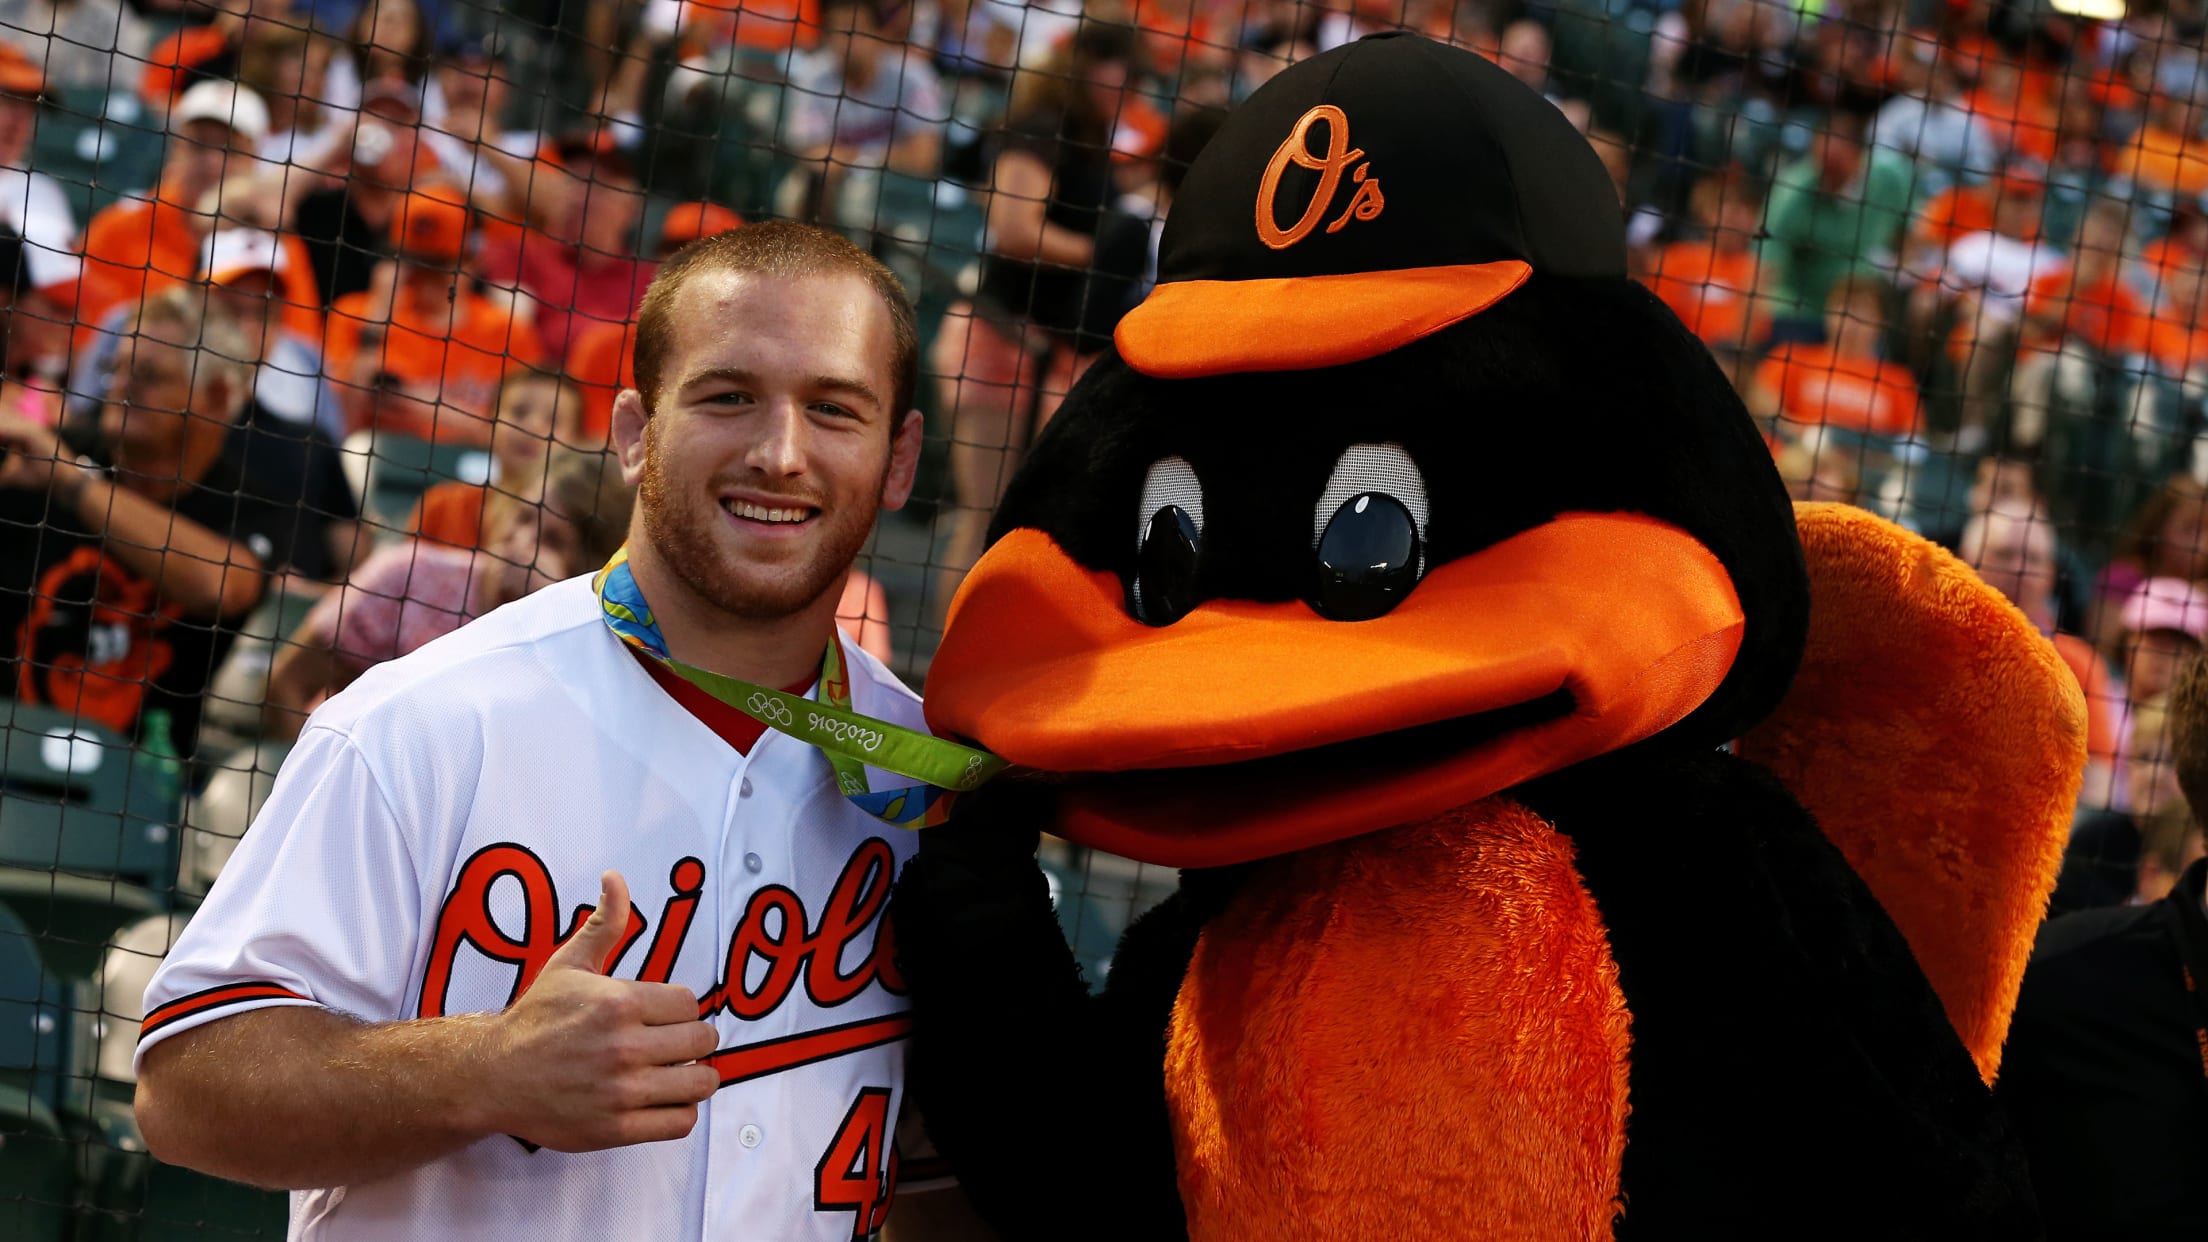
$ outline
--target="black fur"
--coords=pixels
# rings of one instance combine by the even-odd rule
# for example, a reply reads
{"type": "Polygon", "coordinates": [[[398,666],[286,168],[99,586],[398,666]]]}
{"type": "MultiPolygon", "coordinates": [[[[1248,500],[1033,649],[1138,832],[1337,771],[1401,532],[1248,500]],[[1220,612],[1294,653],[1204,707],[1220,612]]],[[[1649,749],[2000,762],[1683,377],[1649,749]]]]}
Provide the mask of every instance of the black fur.
{"type": "Polygon", "coordinates": [[[1575,842],[1577,868],[1602,914],[1632,1019],[1630,1102],[1619,1239],[1773,1237],[2023,1241],[2040,1236],[2022,1155],[1900,932],[1807,813],[1764,769],[1721,753],[1657,745],[1604,756],[1516,792],[1575,842]]]}
{"type": "MultiPolygon", "coordinates": [[[[1309,579],[1315,500],[1348,444],[1399,441],[1422,467],[1431,504],[1429,562],[1459,558],[1570,510],[1642,512],[1684,527],[1727,566],[1749,618],[1744,647],[1724,685],[1687,720],[1633,750],[1572,768],[1519,792],[1576,841],[1583,875],[1602,911],[1633,1016],[1634,1054],[1620,1237],[2034,1238],[2037,1232],[2021,1165],[1965,1052],[1897,930],[1800,807],[1762,771],[1714,753],[1777,706],[1805,643],[1809,591],[1790,507],[1763,442],[1708,354],[1649,293],[1627,282],[1537,277],[1486,313],[1380,359],[1325,371],[1161,383],[1107,355],[1080,383],[1012,483],[994,531],[1039,527],[1088,568],[1132,573],[1143,472],[1160,457],[1185,456],[1206,489],[1199,594],[1269,601],[1296,599],[1309,579]]],[[[1005,784],[961,801],[952,823],[926,833],[897,890],[894,919],[918,1018],[910,1088],[975,1206],[1009,1238],[1171,1239],[1185,1235],[1161,1080],[1166,1024],[1197,937],[1244,873],[1188,873],[1181,892],[1129,931],[1102,996],[1090,997],[1056,926],[1033,854],[1048,787],[1005,784]]]]}

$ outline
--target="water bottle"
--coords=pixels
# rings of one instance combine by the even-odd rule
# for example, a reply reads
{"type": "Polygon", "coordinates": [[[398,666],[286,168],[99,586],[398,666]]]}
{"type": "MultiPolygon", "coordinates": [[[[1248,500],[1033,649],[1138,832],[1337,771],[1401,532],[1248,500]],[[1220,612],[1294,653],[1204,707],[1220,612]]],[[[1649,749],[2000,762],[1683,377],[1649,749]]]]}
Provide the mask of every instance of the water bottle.
{"type": "Polygon", "coordinates": [[[173,715],[167,708],[154,708],[144,714],[139,750],[143,758],[140,769],[151,781],[149,805],[158,809],[158,818],[165,824],[176,817],[183,786],[183,764],[174,744],[173,715]]]}

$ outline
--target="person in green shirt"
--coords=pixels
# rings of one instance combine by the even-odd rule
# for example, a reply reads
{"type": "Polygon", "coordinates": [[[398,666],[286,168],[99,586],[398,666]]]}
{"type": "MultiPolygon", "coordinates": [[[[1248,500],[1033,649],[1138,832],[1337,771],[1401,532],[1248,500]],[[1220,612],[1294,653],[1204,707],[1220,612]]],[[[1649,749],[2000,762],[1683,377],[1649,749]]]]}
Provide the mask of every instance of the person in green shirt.
{"type": "Polygon", "coordinates": [[[1891,278],[1897,245],[1910,210],[1914,173],[1909,161],[1894,151],[1864,145],[1867,117],[1856,110],[1836,110],[1827,117],[1806,156],[1779,170],[1766,205],[1764,258],[1769,270],[1773,314],[1772,343],[1822,341],[1823,309],[1831,287],[1844,277],[1867,265],[1891,278]]]}

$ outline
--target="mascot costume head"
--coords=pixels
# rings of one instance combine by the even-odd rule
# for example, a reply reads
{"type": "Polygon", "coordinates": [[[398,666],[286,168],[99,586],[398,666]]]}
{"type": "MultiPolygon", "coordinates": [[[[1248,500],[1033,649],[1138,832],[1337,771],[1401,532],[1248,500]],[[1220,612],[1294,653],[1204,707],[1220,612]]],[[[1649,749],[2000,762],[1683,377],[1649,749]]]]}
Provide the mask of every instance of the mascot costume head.
{"type": "Polygon", "coordinates": [[[1377,36],[1287,69],[1232,115],[1189,174],[1164,232],[1159,281],[1033,448],[955,605],[927,687],[931,726],[990,748],[1024,770],[963,800],[902,877],[894,916],[917,1014],[914,1097],[974,1205],[1009,1239],[2030,1238],[2036,1231],[2028,1184],[1988,1089],[2084,763],[2081,696],[2050,647],[2015,610],[1940,549],[1855,508],[1790,505],[1764,443],[1706,349],[1627,274],[1620,207],[1599,159],[1553,106],[1483,59],[1412,36],[1377,36]],[[1184,871],[1180,890],[1131,929],[1093,995],[1063,944],[1033,852],[1040,832],[1184,871]]]}

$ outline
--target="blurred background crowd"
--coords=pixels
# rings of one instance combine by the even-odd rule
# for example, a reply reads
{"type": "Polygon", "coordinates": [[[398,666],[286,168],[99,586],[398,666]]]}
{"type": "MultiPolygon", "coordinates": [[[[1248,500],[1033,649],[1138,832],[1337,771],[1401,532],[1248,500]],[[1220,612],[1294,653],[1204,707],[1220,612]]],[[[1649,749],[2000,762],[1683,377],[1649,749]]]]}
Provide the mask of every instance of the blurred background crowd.
{"type": "MultiPolygon", "coordinates": [[[[770,216],[839,228],[889,263],[920,305],[930,445],[917,505],[886,521],[842,601],[845,630],[918,685],[948,601],[1023,450],[1154,277],[1157,240],[1184,170],[1231,107],[1288,64],[1374,31],[1407,27],[1491,58],[1563,109],[1609,167],[1628,223],[1635,271],[1707,343],[1758,421],[1795,496],[1863,504],[1959,551],[2051,637],[2088,696],[2092,759],[2057,911],[2157,899],[2203,847],[2171,774],[2164,695],[2208,632],[2208,10],[2193,0],[1583,0],[0,0],[0,799],[0,920],[30,956],[0,964],[0,1092],[65,1135],[66,1191],[22,1190],[36,1163],[0,1154],[0,1197],[138,1236],[171,1194],[178,1221],[260,1209],[127,1162],[128,1035],[148,962],[227,856],[307,710],[366,671],[545,583],[594,569],[625,537],[629,498],[602,451],[614,392],[629,381],[635,311],[658,262],[688,241],[770,216]],[[19,1050],[7,1006],[33,1017],[19,1050]]],[[[1166,876],[1065,849],[1049,855],[1069,929],[1092,966],[1166,876]]]]}

